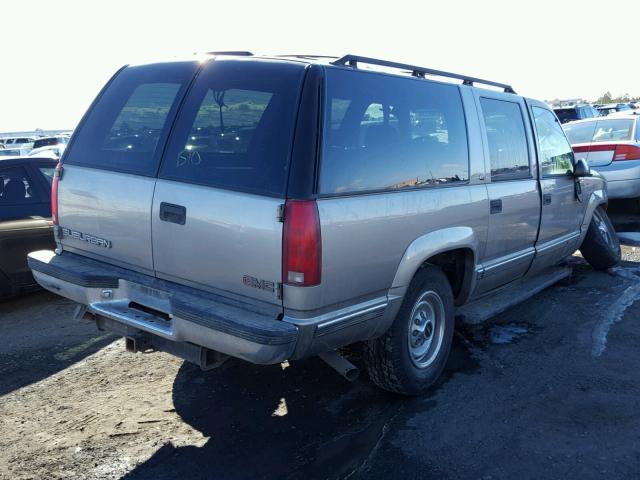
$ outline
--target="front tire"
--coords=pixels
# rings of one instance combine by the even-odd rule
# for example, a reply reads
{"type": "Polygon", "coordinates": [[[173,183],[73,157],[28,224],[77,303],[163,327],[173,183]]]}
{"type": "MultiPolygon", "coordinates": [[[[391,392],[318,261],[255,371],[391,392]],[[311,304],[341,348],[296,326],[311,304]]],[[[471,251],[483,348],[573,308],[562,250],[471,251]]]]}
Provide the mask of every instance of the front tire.
{"type": "Polygon", "coordinates": [[[621,250],[619,240],[612,224],[604,208],[598,206],[595,210],[586,235],[580,250],[583,256],[592,267],[597,270],[605,270],[618,264],[621,259],[621,250]]]}
{"type": "Polygon", "coordinates": [[[365,358],[370,378],[376,385],[386,390],[405,395],[421,395],[437,380],[445,366],[450,351],[454,329],[454,298],[448,279],[437,266],[428,265],[419,271],[411,282],[400,309],[391,327],[382,337],[366,342],[365,347],[365,358]]]}

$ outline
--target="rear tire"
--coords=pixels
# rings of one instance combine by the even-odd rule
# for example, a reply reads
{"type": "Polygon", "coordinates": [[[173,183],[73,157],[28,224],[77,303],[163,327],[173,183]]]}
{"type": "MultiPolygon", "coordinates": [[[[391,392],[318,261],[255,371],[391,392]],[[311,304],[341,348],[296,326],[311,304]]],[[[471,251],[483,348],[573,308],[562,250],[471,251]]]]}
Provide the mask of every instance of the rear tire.
{"type": "Polygon", "coordinates": [[[621,250],[619,240],[612,224],[605,210],[599,205],[595,210],[585,238],[580,248],[582,255],[593,268],[597,270],[605,270],[618,264],[621,259],[621,250]]]}
{"type": "Polygon", "coordinates": [[[419,395],[424,393],[438,378],[444,368],[449,355],[454,329],[454,298],[448,279],[438,267],[427,265],[418,272],[412,281],[398,313],[391,327],[383,336],[365,343],[365,359],[370,379],[378,386],[386,390],[405,395],[419,395]]]}

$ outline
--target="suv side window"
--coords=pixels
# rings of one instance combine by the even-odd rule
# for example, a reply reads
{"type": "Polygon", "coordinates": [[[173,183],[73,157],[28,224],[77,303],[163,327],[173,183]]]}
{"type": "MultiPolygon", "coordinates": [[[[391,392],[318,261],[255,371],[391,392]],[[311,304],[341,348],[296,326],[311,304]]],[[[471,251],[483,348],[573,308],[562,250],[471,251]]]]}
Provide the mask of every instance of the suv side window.
{"type": "Polygon", "coordinates": [[[319,179],[319,193],[329,195],[458,184],[468,180],[469,174],[466,126],[460,93],[457,86],[375,73],[336,69],[328,69],[326,73],[326,91],[323,148],[319,179]]]}
{"type": "Polygon", "coordinates": [[[517,103],[487,98],[480,98],[486,131],[490,160],[492,181],[500,181],[522,179],[531,177],[527,140],[521,106],[517,103]]]}
{"type": "Polygon", "coordinates": [[[537,136],[537,141],[539,153],[539,163],[543,177],[558,175],[570,175],[573,171],[573,164],[574,156],[572,148],[567,139],[555,115],[548,110],[538,107],[532,107],[537,136]]]}

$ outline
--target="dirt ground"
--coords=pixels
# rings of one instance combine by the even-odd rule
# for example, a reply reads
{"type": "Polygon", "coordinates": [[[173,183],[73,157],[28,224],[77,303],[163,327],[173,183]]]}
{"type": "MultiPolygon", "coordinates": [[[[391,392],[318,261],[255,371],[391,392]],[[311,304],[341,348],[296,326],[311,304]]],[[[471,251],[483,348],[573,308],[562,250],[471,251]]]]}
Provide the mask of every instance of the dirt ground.
{"type": "Polygon", "coordinates": [[[480,327],[458,327],[451,359],[442,379],[425,398],[401,398],[375,389],[364,375],[351,385],[317,359],[262,368],[233,360],[208,373],[163,353],[127,354],[122,341],[97,331],[91,322],[72,320],[73,304],[43,291],[0,305],[0,479],[36,479],[307,478],[582,478],[637,478],[640,467],[640,330],[638,323],[640,304],[640,249],[625,247],[625,264],[608,273],[595,272],[577,257],[572,284],[555,286],[480,327]]]}

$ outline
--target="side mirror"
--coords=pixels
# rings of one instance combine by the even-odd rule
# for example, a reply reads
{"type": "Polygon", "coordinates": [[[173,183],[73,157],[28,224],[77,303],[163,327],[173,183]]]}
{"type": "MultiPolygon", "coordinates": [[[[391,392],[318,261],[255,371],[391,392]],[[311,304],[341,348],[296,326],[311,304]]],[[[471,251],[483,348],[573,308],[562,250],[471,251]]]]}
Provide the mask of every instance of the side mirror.
{"type": "Polygon", "coordinates": [[[579,178],[582,177],[588,177],[592,175],[590,168],[586,159],[582,158],[575,160],[574,169],[574,176],[579,178]]]}

